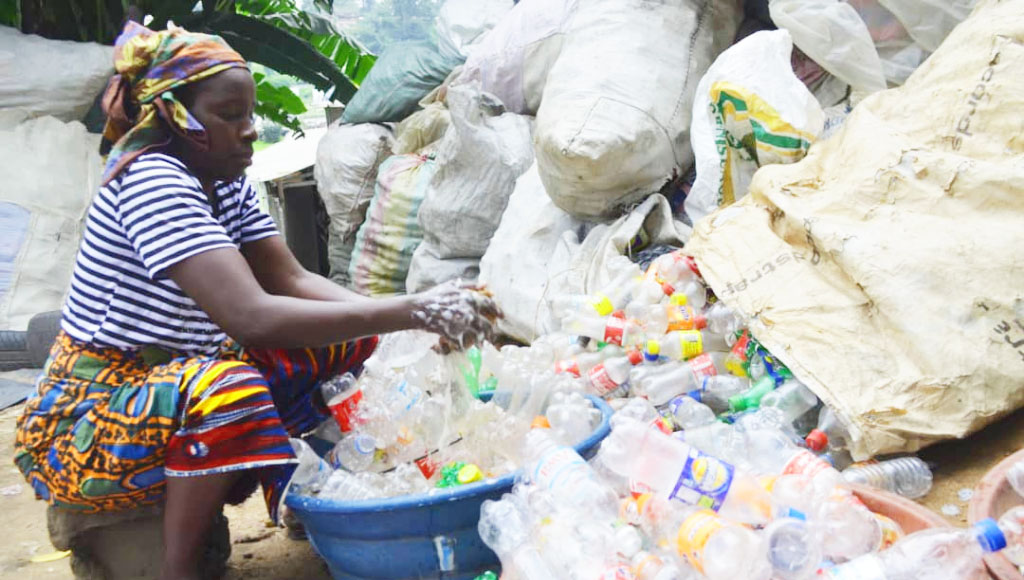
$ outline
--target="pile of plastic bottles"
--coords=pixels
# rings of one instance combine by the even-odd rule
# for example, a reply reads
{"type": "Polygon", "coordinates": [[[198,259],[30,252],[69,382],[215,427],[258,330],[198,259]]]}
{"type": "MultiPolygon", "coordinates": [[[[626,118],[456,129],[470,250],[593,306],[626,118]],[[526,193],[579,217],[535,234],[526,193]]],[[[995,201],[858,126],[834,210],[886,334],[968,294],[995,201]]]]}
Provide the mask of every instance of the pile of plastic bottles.
{"type": "Polygon", "coordinates": [[[559,440],[573,445],[593,433],[601,414],[580,392],[572,392],[567,378],[558,376],[547,366],[542,368],[532,359],[533,350],[512,347],[503,355],[489,345],[486,353],[491,366],[481,381],[483,357],[479,349],[442,355],[433,349],[437,337],[415,330],[386,336],[358,379],[348,373],[322,385],[323,397],[334,418],[314,433],[313,444],[330,449],[320,457],[305,440],[291,440],[300,461],[289,492],[343,500],[360,500],[430,492],[508,474],[520,466],[515,450],[532,423],[540,422],[552,428],[559,440]],[[481,385],[492,387],[493,402],[480,401],[481,385]],[[505,389],[493,389],[500,378],[505,389]]]}

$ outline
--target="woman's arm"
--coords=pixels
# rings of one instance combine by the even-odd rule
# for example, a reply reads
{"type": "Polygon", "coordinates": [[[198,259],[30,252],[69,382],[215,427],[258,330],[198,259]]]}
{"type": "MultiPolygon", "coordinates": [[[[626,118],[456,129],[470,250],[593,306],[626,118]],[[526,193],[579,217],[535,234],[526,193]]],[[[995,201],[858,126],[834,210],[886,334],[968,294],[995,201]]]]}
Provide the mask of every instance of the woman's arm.
{"type": "Polygon", "coordinates": [[[282,236],[275,235],[242,245],[241,252],[260,286],[269,294],[314,300],[368,303],[373,300],[336,284],[321,276],[308,271],[299,263],[284,241],[282,236]]]}
{"type": "MultiPolygon", "coordinates": [[[[336,287],[320,277],[326,284],[307,284],[302,276],[293,274],[285,277],[270,276],[269,286],[263,286],[254,273],[257,269],[267,276],[268,263],[260,263],[254,270],[239,251],[229,248],[220,248],[197,254],[169,267],[166,274],[189,296],[230,336],[246,346],[283,348],[316,347],[334,344],[363,336],[424,327],[425,323],[413,315],[417,308],[415,297],[340,299],[327,286],[336,287]],[[275,294],[296,289],[307,294],[305,298],[275,294]]],[[[247,248],[250,259],[259,262],[259,256],[267,252],[278,253],[269,242],[263,251],[252,252],[247,248]]]]}

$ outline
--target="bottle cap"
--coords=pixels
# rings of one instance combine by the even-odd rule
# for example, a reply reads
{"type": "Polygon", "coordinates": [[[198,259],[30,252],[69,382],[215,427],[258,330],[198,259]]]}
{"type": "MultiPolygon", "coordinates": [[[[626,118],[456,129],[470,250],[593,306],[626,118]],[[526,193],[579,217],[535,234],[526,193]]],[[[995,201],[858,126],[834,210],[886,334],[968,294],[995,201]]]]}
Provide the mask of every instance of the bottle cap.
{"type": "Polygon", "coordinates": [[[462,484],[466,484],[481,480],[483,475],[479,467],[474,464],[467,464],[458,471],[457,478],[458,483],[462,484]]]}
{"type": "Polygon", "coordinates": [[[694,329],[699,330],[703,329],[707,327],[707,320],[705,316],[699,314],[694,317],[694,329]]]}
{"type": "Polygon", "coordinates": [[[668,296],[672,296],[676,293],[676,289],[672,285],[667,282],[661,282],[661,288],[664,294],[668,296]]]}
{"type": "Polygon", "coordinates": [[[659,359],[660,351],[660,344],[657,340],[651,339],[646,342],[646,346],[644,354],[644,359],[649,362],[654,362],[659,359]]]}
{"type": "Polygon", "coordinates": [[[675,293],[670,296],[670,304],[677,306],[685,306],[688,301],[687,295],[680,293],[675,293]]]}
{"type": "Polygon", "coordinates": [[[632,365],[636,365],[640,363],[644,360],[644,356],[637,350],[632,350],[627,353],[627,357],[629,361],[632,365]]]}
{"type": "Polygon", "coordinates": [[[818,429],[814,429],[806,436],[805,441],[808,447],[809,448],[814,451],[823,451],[828,445],[829,439],[826,433],[818,429]]]}
{"type": "Polygon", "coordinates": [[[993,518],[987,518],[978,522],[973,526],[977,533],[977,538],[984,551],[990,553],[999,551],[1003,549],[1007,546],[1007,541],[1005,536],[998,524],[993,518]]]}
{"type": "Polygon", "coordinates": [[[625,313],[624,311],[620,309],[621,310],[616,310],[610,313],[612,317],[624,320],[627,318],[625,313]]]}
{"type": "Polygon", "coordinates": [[[531,423],[531,429],[542,428],[548,429],[552,427],[551,426],[549,421],[546,416],[542,415],[538,415],[534,417],[531,423]]]}
{"type": "Polygon", "coordinates": [[[614,311],[614,307],[610,299],[605,295],[599,295],[596,300],[592,305],[595,311],[601,316],[606,316],[610,314],[614,311]]]}

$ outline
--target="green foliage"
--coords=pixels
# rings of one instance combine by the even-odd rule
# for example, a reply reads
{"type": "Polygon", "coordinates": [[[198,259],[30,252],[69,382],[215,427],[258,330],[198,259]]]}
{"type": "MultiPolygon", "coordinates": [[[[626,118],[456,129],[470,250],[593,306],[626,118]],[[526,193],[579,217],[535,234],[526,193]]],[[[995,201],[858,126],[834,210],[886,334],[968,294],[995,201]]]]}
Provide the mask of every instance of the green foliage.
{"type": "Polygon", "coordinates": [[[430,38],[434,33],[434,23],[440,4],[439,0],[376,0],[368,11],[364,12],[360,21],[352,30],[353,35],[358,38],[373,52],[378,53],[395,42],[411,40],[420,40],[430,38]]]}
{"type": "Polygon", "coordinates": [[[278,78],[272,78],[256,71],[253,76],[256,83],[256,94],[257,98],[256,113],[262,117],[284,127],[301,132],[301,128],[297,116],[308,111],[302,99],[290,89],[288,81],[278,78]]]}
{"type": "Polygon", "coordinates": [[[0,0],[0,26],[8,26],[20,29],[21,24],[20,3],[18,0],[0,0]]]}

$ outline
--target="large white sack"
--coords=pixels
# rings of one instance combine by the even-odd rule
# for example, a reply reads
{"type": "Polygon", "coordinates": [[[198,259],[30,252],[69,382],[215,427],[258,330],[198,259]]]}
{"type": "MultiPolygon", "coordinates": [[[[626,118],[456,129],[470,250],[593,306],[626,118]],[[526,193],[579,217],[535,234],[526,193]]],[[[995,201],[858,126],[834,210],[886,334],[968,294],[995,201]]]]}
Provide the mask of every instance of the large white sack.
{"type": "Polygon", "coordinates": [[[343,124],[331,126],[318,145],[314,173],[318,191],[323,201],[330,220],[328,228],[328,256],[331,280],[346,286],[350,283],[348,268],[357,232],[365,217],[367,208],[374,193],[378,167],[390,155],[394,139],[389,127],[379,124],[343,124]]]}
{"type": "Polygon", "coordinates": [[[505,316],[498,323],[499,331],[526,342],[559,329],[560,322],[553,317],[549,304],[554,297],[577,294],[593,294],[603,289],[626,269],[633,269],[638,277],[642,271],[625,256],[643,249],[631,245],[640,240],[646,247],[663,244],[682,246],[689,236],[689,228],[673,218],[668,201],[662,195],[652,195],[632,211],[613,223],[594,226],[573,217],[555,207],[543,188],[535,164],[518,181],[501,223],[480,263],[480,280],[487,285],[505,316]]]}
{"type": "Polygon", "coordinates": [[[746,195],[753,173],[762,165],[774,163],[792,163],[802,158],[811,144],[823,131],[825,115],[815,97],[794,73],[791,64],[792,40],[785,30],[759,32],[747,37],[720,55],[700,81],[694,101],[691,137],[697,175],[685,202],[686,212],[693,224],[719,207],[731,204],[746,195]]]}
{"type": "Polygon", "coordinates": [[[83,118],[114,72],[113,61],[113,47],[90,43],[50,40],[34,35],[26,35],[13,28],[0,26],[0,109],[17,108],[23,109],[33,116],[51,115],[63,121],[77,121],[83,118]]]}
{"type": "Polygon", "coordinates": [[[535,144],[541,179],[557,207],[584,219],[607,218],[620,215],[623,208],[656,190],[693,161],[688,135],[696,84],[712,62],[712,3],[695,0],[580,0],[560,54],[548,75],[536,121],[535,144]]]}
{"type": "Polygon", "coordinates": [[[410,293],[420,292],[450,280],[459,279],[469,282],[476,281],[479,276],[480,258],[455,258],[445,259],[440,257],[437,249],[428,241],[423,241],[416,249],[412,256],[406,280],[406,291],[410,293]]]}
{"type": "Polygon", "coordinates": [[[964,436],[1024,405],[1024,198],[1024,157],[1019,120],[1024,118],[1024,1],[985,1],[900,88],[874,94],[858,104],[837,135],[815,144],[801,163],[763,167],[755,175],[748,197],[699,222],[688,247],[719,299],[751,317],[753,334],[851,426],[853,456],[860,459],[876,454],[914,451],[937,440],[964,436]]]}
{"type": "Polygon", "coordinates": [[[453,84],[478,83],[481,90],[496,95],[510,112],[534,115],[538,110],[548,73],[560,52],[564,35],[579,0],[521,0],[494,29],[487,33],[480,42],[470,50],[460,76],[453,84]]]}
{"type": "Polygon", "coordinates": [[[52,117],[43,117],[0,128],[0,175],[4,176],[0,190],[0,329],[25,330],[31,317],[38,313],[60,309],[70,281],[88,207],[100,183],[103,164],[98,153],[99,135],[89,134],[80,122],[64,123],[52,117]]]}
{"type": "Polygon", "coordinates": [[[514,6],[513,0],[446,0],[439,10],[436,22],[436,28],[439,35],[464,56],[468,56],[472,47],[482,41],[487,32],[496,26],[514,6]]]}
{"type": "Polygon", "coordinates": [[[430,242],[441,258],[478,258],[484,254],[499,223],[517,179],[532,164],[533,156],[529,118],[504,111],[504,106],[491,95],[479,93],[469,85],[450,86],[446,99],[450,115],[451,125],[438,145],[435,156],[436,168],[419,212],[419,220],[425,240],[430,242]]]}

